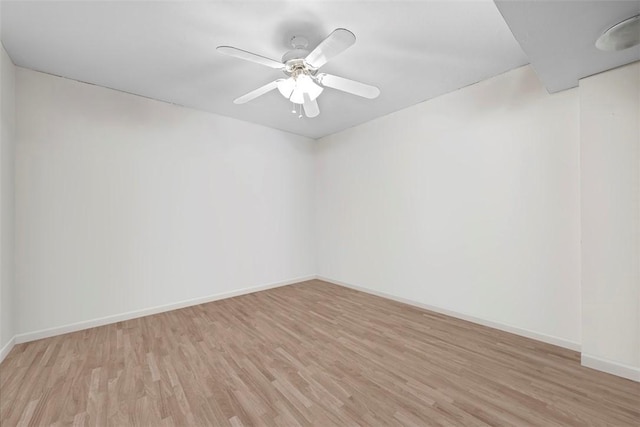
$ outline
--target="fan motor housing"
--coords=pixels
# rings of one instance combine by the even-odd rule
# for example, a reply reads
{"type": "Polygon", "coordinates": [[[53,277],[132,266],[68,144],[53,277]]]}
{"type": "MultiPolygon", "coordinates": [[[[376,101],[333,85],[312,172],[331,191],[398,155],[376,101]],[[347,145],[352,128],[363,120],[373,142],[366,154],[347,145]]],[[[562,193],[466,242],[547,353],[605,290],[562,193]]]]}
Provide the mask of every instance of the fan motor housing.
{"type": "Polygon", "coordinates": [[[285,68],[283,70],[287,75],[291,75],[297,72],[313,75],[317,74],[317,69],[310,66],[304,59],[306,57],[306,53],[304,56],[300,57],[296,54],[291,59],[287,59],[288,53],[283,57],[283,63],[285,64],[285,68]]]}

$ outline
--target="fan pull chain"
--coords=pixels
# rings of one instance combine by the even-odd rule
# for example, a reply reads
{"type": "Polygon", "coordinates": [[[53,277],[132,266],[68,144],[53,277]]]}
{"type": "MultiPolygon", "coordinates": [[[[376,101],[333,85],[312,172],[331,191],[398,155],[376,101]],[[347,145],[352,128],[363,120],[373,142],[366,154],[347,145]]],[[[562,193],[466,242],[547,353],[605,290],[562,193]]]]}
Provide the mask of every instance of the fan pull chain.
{"type": "Polygon", "coordinates": [[[299,113],[298,110],[298,104],[296,104],[292,102],[292,108],[291,112],[294,114],[296,114],[298,113],[298,117],[299,119],[303,117],[302,111],[302,107],[300,104],[300,108],[299,113]]]}

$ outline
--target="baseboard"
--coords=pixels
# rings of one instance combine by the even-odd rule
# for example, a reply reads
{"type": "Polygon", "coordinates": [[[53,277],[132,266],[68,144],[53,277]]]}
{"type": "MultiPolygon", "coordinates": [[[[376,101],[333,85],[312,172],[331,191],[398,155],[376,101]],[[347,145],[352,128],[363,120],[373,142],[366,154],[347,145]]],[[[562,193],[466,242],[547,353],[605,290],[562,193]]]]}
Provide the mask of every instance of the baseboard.
{"type": "Polygon", "coordinates": [[[16,342],[16,338],[14,335],[0,350],[0,364],[4,360],[14,346],[16,342]]]}
{"type": "Polygon", "coordinates": [[[378,291],[321,276],[318,276],[317,279],[341,286],[349,288],[392,300],[449,316],[518,335],[572,350],[580,352],[581,348],[580,343],[575,342],[560,338],[494,321],[488,320],[471,315],[447,309],[426,304],[378,291]]]}
{"type": "Polygon", "coordinates": [[[318,276],[310,275],[285,281],[276,282],[208,296],[163,305],[104,317],[75,323],[26,333],[18,334],[14,337],[16,344],[27,342],[91,328],[150,315],[215,301],[270,289],[289,285],[314,279],[318,276]]]}
{"type": "Polygon", "coordinates": [[[581,364],[586,367],[601,371],[628,379],[633,381],[640,382],[640,368],[627,365],[583,353],[581,354],[581,364]]]}

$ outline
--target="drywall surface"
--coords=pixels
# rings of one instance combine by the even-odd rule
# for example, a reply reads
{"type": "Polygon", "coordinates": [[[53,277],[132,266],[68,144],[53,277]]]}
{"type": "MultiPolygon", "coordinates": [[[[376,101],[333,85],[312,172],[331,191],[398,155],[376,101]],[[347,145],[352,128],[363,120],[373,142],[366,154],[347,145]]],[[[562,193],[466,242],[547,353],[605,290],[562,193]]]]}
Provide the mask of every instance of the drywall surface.
{"type": "Polygon", "coordinates": [[[319,276],[534,333],[575,348],[580,341],[580,234],[579,109],[577,88],[549,96],[530,67],[523,67],[320,140],[316,150],[317,186],[316,213],[319,276]]]}
{"type": "Polygon", "coordinates": [[[640,380],[640,61],[632,64],[581,80],[579,86],[581,113],[581,169],[582,241],[582,294],[583,354],[636,369],[637,380],[640,380]]]}
{"type": "Polygon", "coordinates": [[[44,74],[17,67],[16,228],[16,270],[19,334],[225,293],[315,274],[312,229],[313,160],[312,140],[268,128],[44,74]]]}
{"type": "Polygon", "coordinates": [[[14,324],[14,296],[13,292],[14,284],[14,172],[15,158],[14,154],[15,142],[15,67],[1,44],[0,47],[0,98],[1,102],[0,111],[1,120],[0,137],[0,362],[5,355],[3,351],[15,335],[14,324]]]}

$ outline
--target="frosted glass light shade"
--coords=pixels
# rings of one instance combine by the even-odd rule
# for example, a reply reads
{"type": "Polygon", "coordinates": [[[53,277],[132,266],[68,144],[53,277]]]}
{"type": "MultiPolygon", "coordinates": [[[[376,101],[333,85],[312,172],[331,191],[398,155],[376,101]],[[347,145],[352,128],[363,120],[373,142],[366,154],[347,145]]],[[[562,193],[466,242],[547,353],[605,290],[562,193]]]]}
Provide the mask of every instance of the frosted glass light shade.
{"type": "Polygon", "coordinates": [[[278,89],[283,96],[289,99],[296,104],[304,104],[304,94],[306,93],[313,102],[322,92],[323,88],[314,82],[310,76],[302,74],[295,79],[292,77],[278,81],[278,89]]]}
{"type": "Polygon", "coordinates": [[[292,76],[287,79],[282,79],[278,81],[277,86],[278,89],[281,94],[286,98],[290,98],[293,91],[295,87],[295,81],[292,76]]]}

